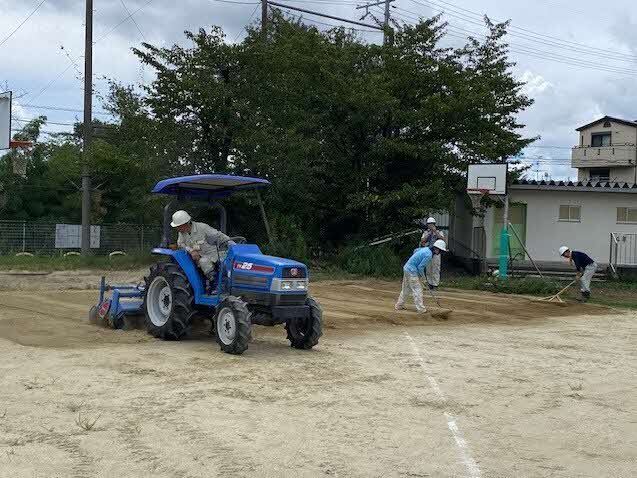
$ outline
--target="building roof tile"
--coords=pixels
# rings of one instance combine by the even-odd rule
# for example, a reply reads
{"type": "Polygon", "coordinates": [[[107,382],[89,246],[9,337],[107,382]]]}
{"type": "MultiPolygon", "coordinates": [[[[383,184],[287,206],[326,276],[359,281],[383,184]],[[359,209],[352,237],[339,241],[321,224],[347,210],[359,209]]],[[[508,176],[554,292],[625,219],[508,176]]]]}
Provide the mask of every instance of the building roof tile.
{"type": "Polygon", "coordinates": [[[607,115],[583,126],[576,128],[576,131],[581,131],[588,128],[593,126],[601,122],[607,121],[611,121],[630,126],[637,127],[637,122],[635,121],[625,120],[620,118],[612,117],[607,115]]]}
{"type": "Polygon", "coordinates": [[[604,181],[600,182],[588,181],[579,181],[575,182],[571,181],[557,181],[551,180],[547,181],[543,180],[538,181],[534,180],[519,179],[512,182],[511,189],[542,190],[580,191],[603,192],[612,192],[637,193],[637,184],[622,182],[610,182],[604,181]]]}

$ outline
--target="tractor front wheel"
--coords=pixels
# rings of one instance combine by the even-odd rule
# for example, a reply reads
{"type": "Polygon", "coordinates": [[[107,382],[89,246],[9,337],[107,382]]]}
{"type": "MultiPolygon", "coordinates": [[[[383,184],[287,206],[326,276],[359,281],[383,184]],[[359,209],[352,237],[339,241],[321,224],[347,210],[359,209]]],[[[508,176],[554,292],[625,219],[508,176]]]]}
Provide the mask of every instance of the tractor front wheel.
{"type": "Polygon", "coordinates": [[[245,302],[236,297],[229,297],[218,305],[217,312],[215,316],[215,324],[216,338],[222,351],[232,354],[241,354],[246,350],[251,339],[251,326],[250,313],[245,302]]]}
{"type": "Polygon", "coordinates": [[[155,337],[167,340],[178,340],[184,337],[189,331],[192,319],[196,312],[194,308],[194,297],[192,289],[185,275],[177,265],[171,262],[157,263],[151,267],[149,276],[145,278],[146,286],[143,307],[147,331],[155,337]]]}
{"type": "Polygon", "coordinates": [[[318,344],[319,339],[322,334],[322,309],[316,300],[309,296],[306,300],[306,305],[310,307],[310,314],[308,318],[297,318],[288,320],[285,326],[288,340],[293,348],[309,350],[318,344]]]}

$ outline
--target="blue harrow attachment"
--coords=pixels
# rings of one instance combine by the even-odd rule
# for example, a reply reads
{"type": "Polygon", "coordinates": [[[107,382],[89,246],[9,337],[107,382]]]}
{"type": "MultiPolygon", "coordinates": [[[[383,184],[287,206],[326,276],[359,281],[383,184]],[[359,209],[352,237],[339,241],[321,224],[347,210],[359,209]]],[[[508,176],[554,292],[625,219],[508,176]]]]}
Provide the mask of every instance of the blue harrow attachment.
{"type": "Polygon", "coordinates": [[[142,283],[136,285],[132,284],[107,284],[103,276],[100,282],[98,304],[91,308],[89,314],[89,318],[91,322],[101,324],[115,329],[126,328],[133,328],[127,318],[135,319],[143,314],[143,300],[145,292],[145,285],[142,283]]]}

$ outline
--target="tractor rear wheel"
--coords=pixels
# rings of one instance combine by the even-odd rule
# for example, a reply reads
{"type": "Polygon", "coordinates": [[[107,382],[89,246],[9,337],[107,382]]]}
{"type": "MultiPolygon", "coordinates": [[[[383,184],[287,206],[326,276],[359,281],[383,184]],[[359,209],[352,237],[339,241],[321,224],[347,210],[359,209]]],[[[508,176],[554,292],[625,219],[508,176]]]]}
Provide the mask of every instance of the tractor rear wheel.
{"type": "Polygon", "coordinates": [[[319,339],[322,335],[322,309],[316,300],[311,297],[307,297],[305,305],[310,306],[310,314],[308,318],[303,318],[291,319],[286,323],[285,327],[287,334],[287,338],[293,348],[308,350],[318,344],[319,339]]]}
{"type": "Polygon", "coordinates": [[[178,340],[187,335],[190,329],[192,319],[196,312],[194,308],[194,295],[191,287],[185,275],[177,265],[171,262],[162,262],[151,266],[149,277],[145,277],[146,289],[143,306],[147,331],[155,337],[167,340],[178,340]]]}
{"type": "Polygon", "coordinates": [[[238,298],[230,296],[223,301],[218,305],[217,312],[215,316],[215,326],[216,338],[222,351],[232,354],[241,354],[246,350],[251,339],[251,326],[250,313],[245,302],[238,298]]]}

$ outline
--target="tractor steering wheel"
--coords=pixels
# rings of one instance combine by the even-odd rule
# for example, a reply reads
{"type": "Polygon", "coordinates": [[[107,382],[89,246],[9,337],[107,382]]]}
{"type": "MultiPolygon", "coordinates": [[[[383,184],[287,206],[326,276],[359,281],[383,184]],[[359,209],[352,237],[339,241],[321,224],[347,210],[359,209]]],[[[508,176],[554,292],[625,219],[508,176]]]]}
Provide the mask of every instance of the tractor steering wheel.
{"type": "Polygon", "coordinates": [[[239,236],[234,236],[236,237],[231,237],[228,239],[222,242],[218,245],[219,248],[223,248],[223,246],[227,246],[228,242],[231,241],[235,242],[237,244],[243,244],[247,243],[247,239],[245,237],[239,236]]]}

